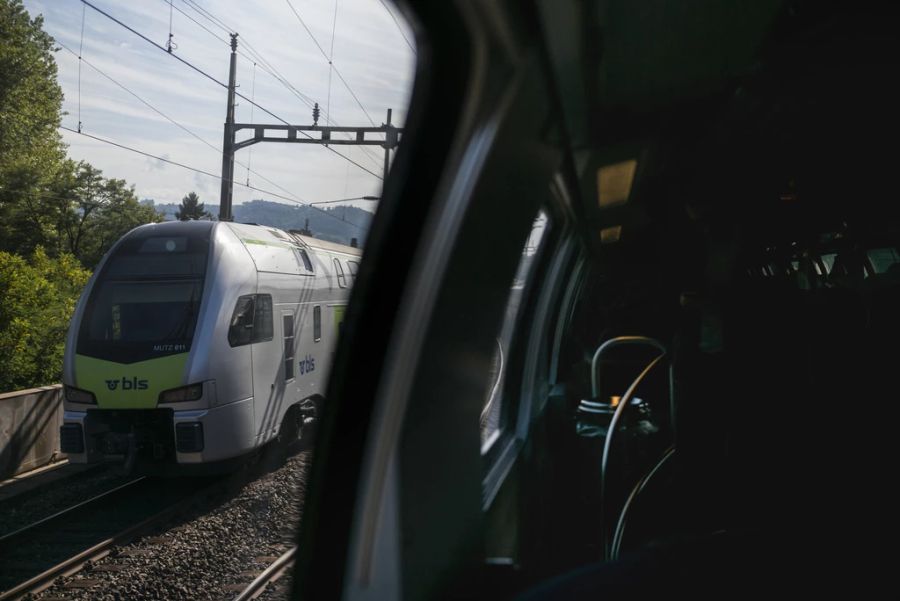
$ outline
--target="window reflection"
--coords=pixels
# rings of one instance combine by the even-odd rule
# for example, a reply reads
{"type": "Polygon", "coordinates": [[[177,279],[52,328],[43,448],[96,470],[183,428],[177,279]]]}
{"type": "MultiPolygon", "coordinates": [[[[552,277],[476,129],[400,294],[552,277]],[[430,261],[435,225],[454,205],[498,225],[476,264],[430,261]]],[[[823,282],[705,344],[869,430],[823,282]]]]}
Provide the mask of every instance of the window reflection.
{"type": "Polygon", "coordinates": [[[481,415],[481,441],[483,452],[497,439],[507,423],[511,423],[508,407],[504,407],[504,387],[508,365],[509,353],[524,291],[529,278],[533,271],[535,259],[541,247],[548,221],[548,215],[542,209],[535,219],[523,249],[522,254],[511,285],[502,327],[495,340],[495,347],[491,366],[490,383],[481,415]]]}

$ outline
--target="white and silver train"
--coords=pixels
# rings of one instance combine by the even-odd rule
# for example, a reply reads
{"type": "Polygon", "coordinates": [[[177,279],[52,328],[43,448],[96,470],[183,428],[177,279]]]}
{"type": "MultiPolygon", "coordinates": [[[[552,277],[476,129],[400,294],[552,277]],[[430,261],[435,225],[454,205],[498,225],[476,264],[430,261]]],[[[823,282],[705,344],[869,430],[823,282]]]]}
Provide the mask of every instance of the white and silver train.
{"type": "Polygon", "coordinates": [[[360,257],[360,250],[268,227],[222,222],[190,221],[146,225],[134,229],[117,242],[101,262],[79,300],[68,332],[63,371],[65,409],[61,435],[62,450],[72,462],[87,463],[117,458],[147,466],[165,466],[190,469],[188,464],[215,464],[246,455],[276,438],[294,440],[307,434],[323,394],[335,344],[360,257]]]}

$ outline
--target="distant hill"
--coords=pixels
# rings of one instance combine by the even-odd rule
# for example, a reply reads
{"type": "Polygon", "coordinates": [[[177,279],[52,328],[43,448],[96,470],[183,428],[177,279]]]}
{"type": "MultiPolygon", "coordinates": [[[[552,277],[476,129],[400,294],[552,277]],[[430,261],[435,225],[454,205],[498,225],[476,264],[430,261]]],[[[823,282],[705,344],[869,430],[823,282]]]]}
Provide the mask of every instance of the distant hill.
{"type": "MultiPolygon", "coordinates": [[[[314,237],[343,244],[349,244],[352,238],[357,238],[359,245],[363,246],[373,213],[353,206],[342,206],[323,208],[287,204],[263,200],[253,200],[242,204],[234,205],[233,210],[235,222],[256,224],[277,227],[285,230],[294,229],[303,229],[308,221],[308,226],[314,237]]],[[[176,203],[153,204],[154,208],[168,220],[174,220],[175,213],[180,205],[176,203]]],[[[206,210],[216,216],[219,209],[218,205],[206,204],[206,210]]],[[[145,199],[144,203],[150,204],[153,202],[145,199]]]]}

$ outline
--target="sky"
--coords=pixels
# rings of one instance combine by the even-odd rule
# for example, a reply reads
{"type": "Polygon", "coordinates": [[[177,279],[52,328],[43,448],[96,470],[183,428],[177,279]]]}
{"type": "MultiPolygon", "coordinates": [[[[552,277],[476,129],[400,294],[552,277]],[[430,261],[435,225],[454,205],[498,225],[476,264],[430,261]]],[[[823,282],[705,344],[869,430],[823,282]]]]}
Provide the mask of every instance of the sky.
{"type": "MultiPolygon", "coordinates": [[[[304,97],[320,103],[320,123],[355,126],[381,125],[392,107],[392,124],[402,127],[410,95],[415,58],[412,34],[394,7],[379,0],[171,0],[101,0],[89,2],[159,44],[166,47],[171,12],[173,53],[220,81],[227,83],[230,51],[226,29],[238,32],[237,91],[294,125],[311,125],[312,115],[309,107],[265,69],[274,70],[304,97]],[[221,21],[217,24],[195,9],[195,5],[221,21]],[[312,38],[292,10],[292,6],[312,33],[312,38]]],[[[24,0],[30,15],[44,15],[44,28],[62,47],[56,54],[59,81],[64,93],[62,125],[77,131],[80,116],[82,132],[219,175],[227,90],[77,0],[24,0]]],[[[296,200],[311,202],[379,195],[382,181],[320,145],[259,143],[236,152],[235,180],[296,200]]],[[[204,202],[219,204],[220,180],[121,149],[66,130],[60,130],[71,159],[88,161],[109,177],[121,178],[134,185],[138,196],[161,203],[178,202],[190,191],[196,191],[204,202]]],[[[384,152],[380,147],[339,146],[334,149],[380,176],[384,152]]],[[[239,97],[234,115],[237,122],[280,123],[239,97]]],[[[235,185],[234,204],[260,198],[291,204],[289,200],[235,185]]],[[[354,201],[348,203],[373,211],[376,201],[354,201]]]]}

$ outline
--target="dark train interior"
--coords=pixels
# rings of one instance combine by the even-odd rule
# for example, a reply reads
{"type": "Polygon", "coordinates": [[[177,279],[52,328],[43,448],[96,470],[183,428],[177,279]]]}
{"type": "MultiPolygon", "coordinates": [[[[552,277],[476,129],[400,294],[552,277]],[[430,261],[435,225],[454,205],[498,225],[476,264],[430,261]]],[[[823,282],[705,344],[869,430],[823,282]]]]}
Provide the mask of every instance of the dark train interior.
{"type": "Polygon", "coordinates": [[[898,86],[896,21],[889,9],[875,3],[787,2],[607,2],[411,4],[403,7],[419,35],[419,64],[408,127],[371,234],[345,327],[332,378],[301,534],[295,598],[376,598],[387,590],[402,598],[635,598],[678,594],[734,596],[871,590],[888,573],[896,503],[891,480],[900,344],[900,206],[895,199],[898,86]],[[490,437],[478,428],[486,402],[498,404],[490,437]]]}

